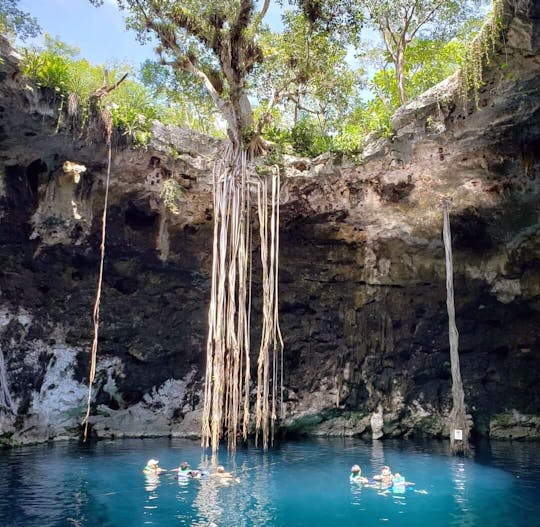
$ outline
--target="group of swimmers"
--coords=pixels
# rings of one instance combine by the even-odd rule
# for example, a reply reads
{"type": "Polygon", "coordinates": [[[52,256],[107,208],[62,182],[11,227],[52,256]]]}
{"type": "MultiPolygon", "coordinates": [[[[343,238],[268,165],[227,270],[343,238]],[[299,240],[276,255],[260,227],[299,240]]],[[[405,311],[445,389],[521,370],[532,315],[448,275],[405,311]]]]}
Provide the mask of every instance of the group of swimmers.
{"type": "Polygon", "coordinates": [[[159,467],[159,461],[155,459],[149,459],[143,470],[143,473],[148,476],[157,476],[165,472],[176,473],[179,480],[190,479],[200,479],[204,477],[211,477],[216,478],[226,483],[239,482],[239,479],[229,472],[228,473],[222,465],[218,466],[215,471],[211,473],[207,471],[191,468],[188,462],[182,462],[178,468],[168,470],[159,467]]]}
{"type": "Polygon", "coordinates": [[[379,489],[384,492],[391,492],[400,494],[405,492],[407,487],[415,485],[413,483],[405,481],[405,477],[398,473],[392,474],[389,466],[383,466],[380,473],[373,476],[371,481],[367,478],[362,476],[362,472],[359,465],[356,464],[351,467],[350,482],[379,489]]]}
{"type": "MultiPolygon", "coordinates": [[[[159,461],[155,459],[149,459],[143,470],[144,475],[156,477],[165,472],[176,473],[179,480],[192,479],[200,479],[206,477],[217,478],[225,483],[239,482],[240,480],[231,473],[226,471],[223,466],[217,466],[214,472],[209,472],[204,470],[192,469],[188,462],[184,461],[176,468],[168,470],[159,467],[159,461]]],[[[414,483],[407,482],[403,476],[397,472],[393,475],[389,466],[383,466],[380,473],[373,476],[371,480],[361,475],[362,471],[359,465],[356,464],[351,467],[350,482],[378,489],[384,492],[404,493],[407,487],[414,486],[414,483]]]]}

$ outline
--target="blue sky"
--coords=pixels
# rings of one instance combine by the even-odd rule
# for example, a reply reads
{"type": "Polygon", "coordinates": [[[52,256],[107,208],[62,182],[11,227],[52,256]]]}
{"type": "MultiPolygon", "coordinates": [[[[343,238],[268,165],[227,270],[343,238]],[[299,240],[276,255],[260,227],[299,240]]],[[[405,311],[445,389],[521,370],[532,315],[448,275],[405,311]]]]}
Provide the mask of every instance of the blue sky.
{"type": "Polygon", "coordinates": [[[96,8],[87,0],[21,0],[19,4],[20,9],[30,13],[37,18],[44,32],[57,36],[66,43],[80,48],[82,57],[87,58],[90,62],[98,64],[114,61],[128,62],[136,64],[155,56],[151,46],[142,46],[136,42],[134,33],[128,32],[125,28],[122,15],[112,0],[106,0],[103,6],[96,8]]]}
{"type": "MultiPolygon", "coordinates": [[[[112,62],[126,62],[137,65],[148,58],[156,58],[151,45],[143,46],[136,42],[134,33],[126,31],[122,14],[117,8],[115,0],[105,0],[103,6],[96,8],[87,0],[20,0],[19,9],[30,13],[37,18],[43,30],[53,36],[57,36],[66,43],[81,49],[81,56],[96,64],[112,62]]],[[[279,14],[275,9],[264,19],[273,25],[279,22],[279,14]]]]}

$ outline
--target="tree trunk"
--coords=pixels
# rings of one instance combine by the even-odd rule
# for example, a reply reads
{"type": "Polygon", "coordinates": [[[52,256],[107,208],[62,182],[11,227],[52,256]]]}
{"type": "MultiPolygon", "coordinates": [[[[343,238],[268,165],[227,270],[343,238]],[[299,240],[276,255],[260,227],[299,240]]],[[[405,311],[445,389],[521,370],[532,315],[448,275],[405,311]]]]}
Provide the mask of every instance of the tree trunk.
{"type": "Polygon", "coordinates": [[[460,453],[465,454],[469,452],[469,426],[466,415],[464,399],[464,393],[460,370],[458,346],[459,336],[455,321],[454,291],[453,288],[453,271],[451,237],[449,217],[449,213],[450,201],[446,198],[443,202],[443,237],[445,248],[446,274],[447,302],[447,307],[449,323],[449,335],[453,406],[449,418],[449,428],[451,448],[451,453],[455,455],[460,453]]]}
{"type": "Polygon", "coordinates": [[[294,113],[293,128],[294,126],[295,128],[298,123],[299,115],[300,97],[301,97],[300,93],[300,89],[301,88],[297,87],[296,92],[296,98],[294,106],[294,113]]]}
{"type": "Polygon", "coordinates": [[[405,89],[405,75],[404,71],[405,65],[404,54],[405,48],[398,48],[396,52],[396,57],[394,62],[396,74],[397,83],[398,91],[400,99],[401,104],[405,104],[407,101],[407,97],[405,89]]]}

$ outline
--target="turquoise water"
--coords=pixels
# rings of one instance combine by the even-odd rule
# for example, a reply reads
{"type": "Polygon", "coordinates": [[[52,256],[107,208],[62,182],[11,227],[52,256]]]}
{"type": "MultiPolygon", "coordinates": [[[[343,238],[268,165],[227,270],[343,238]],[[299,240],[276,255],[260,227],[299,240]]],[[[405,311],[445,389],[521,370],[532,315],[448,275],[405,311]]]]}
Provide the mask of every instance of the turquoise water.
{"type": "Polygon", "coordinates": [[[162,474],[157,481],[147,480],[141,471],[148,458],[158,458],[163,468],[175,468],[185,459],[194,467],[207,465],[198,443],[185,440],[138,439],[99,442],[87,448],[68,443],[28,447],[0,452],[0,527],[53,527],[224,526],[310,526],[369,526],[386,525],[423,527],[428,526],[540,526],[540,443],[497,443],[477,448],[474,459],[457,459],[446,456],[447,444],[440,442],[364,442],[356,440],[327,440],[286,443],[266,454],[254,449],[239,450],[234,458],[222,452],[218,461],[240,478],[240,483],[225,485],[214,478],[178,482],[172,474],[162,474]],[[381,495],[374,489],[349,484],[349,469],[354,462],[361,465],[364,475],[376,474],[384,464],[416,483],[415,489],[400,495],[381,495]]]}

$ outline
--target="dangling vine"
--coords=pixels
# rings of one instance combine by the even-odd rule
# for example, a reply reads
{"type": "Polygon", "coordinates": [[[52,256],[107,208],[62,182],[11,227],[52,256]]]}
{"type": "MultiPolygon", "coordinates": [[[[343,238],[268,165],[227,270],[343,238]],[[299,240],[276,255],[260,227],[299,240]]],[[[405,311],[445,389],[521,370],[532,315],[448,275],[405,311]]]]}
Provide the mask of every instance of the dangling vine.
{"type": "Polygon", "coordinates": [[[222,159],[216,162],[213,175],[214,228],[211,297],[209,309],[209,330],[207,343],[203,417],[202,422],[202,445],[216,452],[222,435],[226,434],[229,449],[234,451],[239,434],[246,440],[249,432],[251,363],[250,359],[252,250],[251,191],[256,189],[262,275],[262,333],[258,361],[256,416],[255,425],[257,438],[261,432],[264,449],[268,448],[276,417],[278,381],[278,369],[282,363],[282,342],[278,319],[279,198],[279,172],[277,167],[271,171],[271,193],[269,197],[267,176],[251,177],[249,160],[245,151],[229,145],[222,159]]]}
{"type": "Polygon", "coordinates": [[[108,149],[108,160],[105,187],[105,193],[102,218],[101,240],[100,251],[100,259],[96,292],[93,314],[93,322],[94,328],[92,345],[91,350],[89,378],[87,405],[85,416],[83,420],[84,426],[84,442],[88,437],[89,418],[91,410],[92,394],[96,371],[98,343],[100,316],[100,307],[102,286],[104,265],[105,250],[106,228],[111,165],[112,157],[112,143],[111,139],[112,133],[112,118],[110,114],[106,109],[101,112],[102,120],[105,128],[106,142],[108,149]]]}
{"type": "Polygon", "coordinates": [[[257,189],[257,197],[260,237],[261,241],[261,255],[263,286],[263,315],[262,334],[258,362],[258,374],[256,408],[256,444],[260,433],[262,437],[263,449],[267,451],[269,440],[273,440],[274,432],[274,425],[277,418],[276,407],[277,403],[278,369],[281,369],[280,384],[282,388],[282,358],[283,342],[279,326],[278,313],[278,272],[279,250],[279,174],[277,168],[272,172],[270,205],[271,209],[269,231],[267,210],[268,206],[268,179],[261,179],[257,189]],[[268,251],[268,240],[270,236],[270,251],[268,251]],[[270,369],[273,374],[270,381],[270,369]],[[280,368],[277,367],[281,360],[280,368]]]}
{"type": "Polygon", "coordinates": [[[465,112],[467,109],[467,105],[471,91],[475,103],[475,107],[479,108],[479,94],[484,82],[483,77],[484,66],[490,63],[491,56],[495,54],[497,44],[499,43],[504,29],[503,17],[504,13],[504,0],[494,0],[492,12],[483,25],[478,34],[468,45],[465,53],[459,75],[459,93],[463,106],[465,112]]]}
{"type": "Polygon", "coordinates": [[[102,220],[100,255],[100,260],[97,285],[93,313],[93,323],[94,327],[92,344],[90,356],[90,363],[87,405],[85,416],[83,420],[84,428],[84,442],[88,437],[89,418],[91,410],[92,394],[96,371],[100,314],[100,308],[105,252],[106,229],[108,202],[110,177],[112,157],[112,145],[113,117],[107,108],[99,108],[99,104],[102,99],[121,84],[126,79],[127,73],[111,86],[106,83],[94,92],[91,101],[91,107],[95,114],[95,119],[102,124],[105,137],[105,141],[108,148],[108,157],[105,187],[105,193],[102,220]]]}

